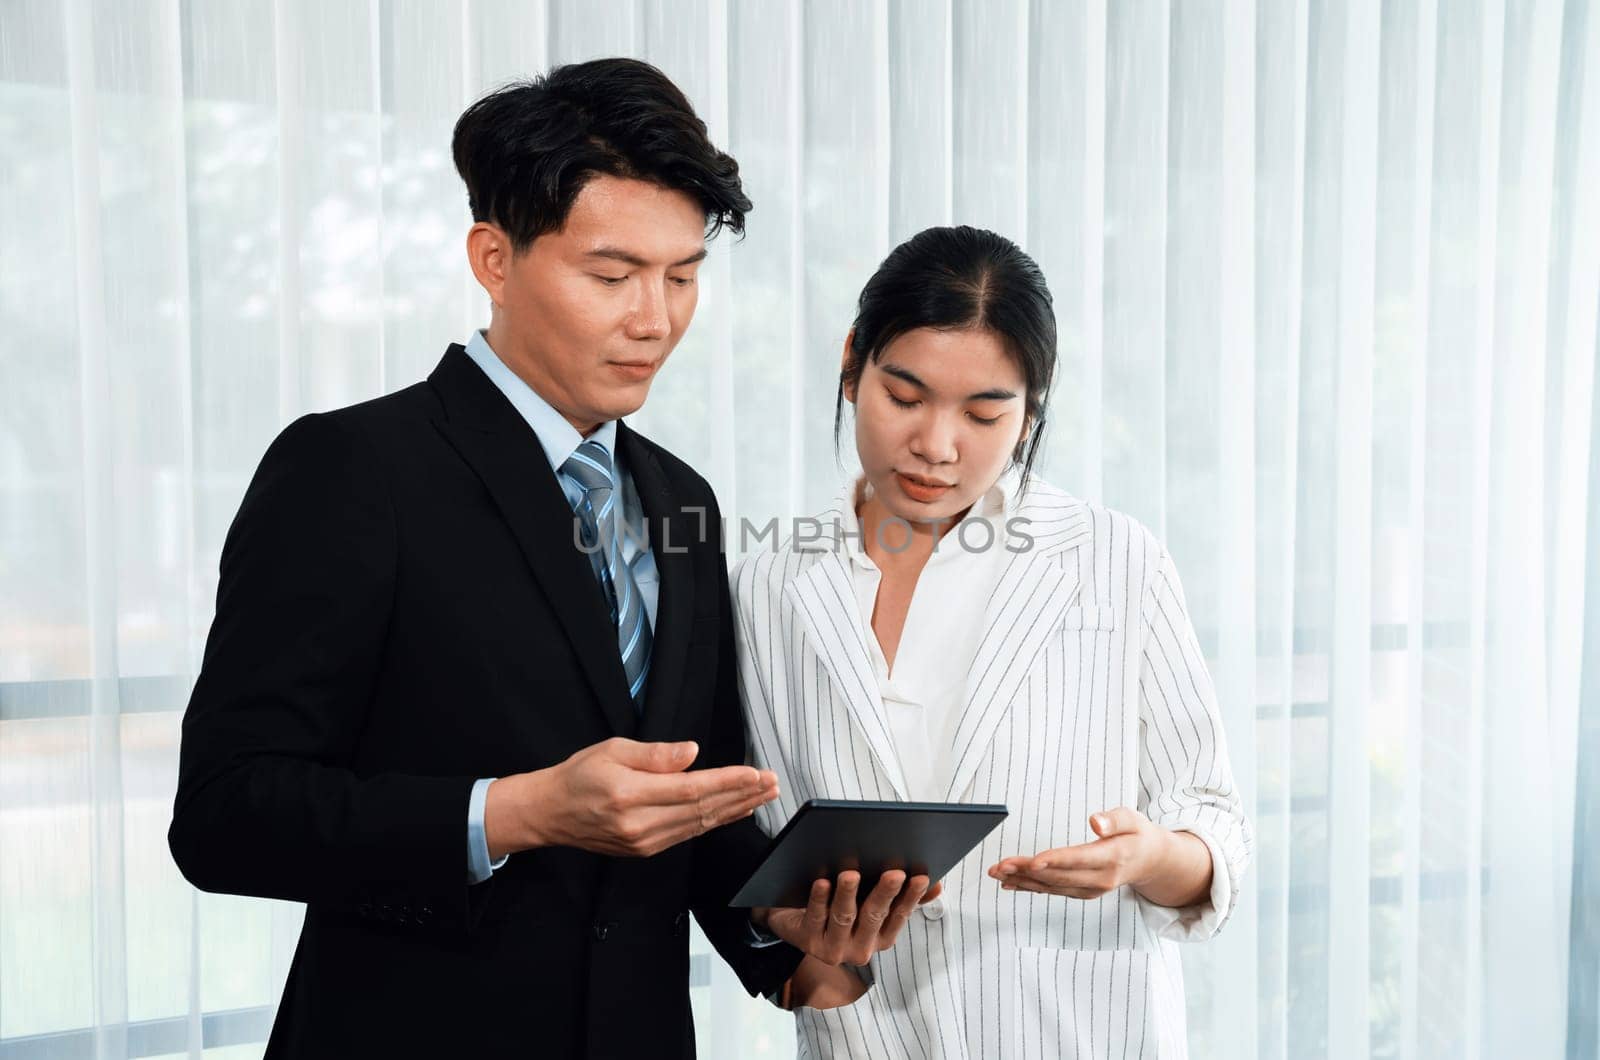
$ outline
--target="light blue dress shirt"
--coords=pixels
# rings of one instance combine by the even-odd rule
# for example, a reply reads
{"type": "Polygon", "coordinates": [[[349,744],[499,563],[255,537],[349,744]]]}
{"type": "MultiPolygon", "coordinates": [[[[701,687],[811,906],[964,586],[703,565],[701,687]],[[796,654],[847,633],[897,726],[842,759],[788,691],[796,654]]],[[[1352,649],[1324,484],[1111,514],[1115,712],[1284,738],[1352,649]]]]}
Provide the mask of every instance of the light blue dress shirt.
{"type": "MultiPolygon", "coordinates": [[[[634,576],[650,628],[655,628],[659,594],[659,578],[655,559],[648,545],[643,508],[621,454],[616,449],[617,421],[604,422],[586,439],[567,420],[508,367],[490,347],[482,330],[474,332],[464,351],[508,399],[536,435],[570,505],[576,506],[583,496],[583,488],[560,469],[584,440],[597,441],[612,455],[614,474],[620,483],[620,503],[615,510],[624,561],[634,576]]],[[[474,884],[487,880],[507,859],[490,862],[484,824],[487,788],[495,778],[478,779],[471,792],[468,811],[468,882],[474,884]]]]}

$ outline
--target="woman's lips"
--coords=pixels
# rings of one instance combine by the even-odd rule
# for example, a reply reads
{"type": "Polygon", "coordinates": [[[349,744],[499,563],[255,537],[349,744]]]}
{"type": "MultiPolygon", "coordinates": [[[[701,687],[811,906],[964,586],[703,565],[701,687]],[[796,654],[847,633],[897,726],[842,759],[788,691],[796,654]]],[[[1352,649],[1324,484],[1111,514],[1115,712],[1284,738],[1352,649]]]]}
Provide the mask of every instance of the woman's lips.
{"type": "Polygon", "coordinates": [[[938,499],[946,494],[953,486],[947,484],[932,484],[895,471],[896,480],[902,492],[912,499],[921,502],[930,502],[938,499]]]}

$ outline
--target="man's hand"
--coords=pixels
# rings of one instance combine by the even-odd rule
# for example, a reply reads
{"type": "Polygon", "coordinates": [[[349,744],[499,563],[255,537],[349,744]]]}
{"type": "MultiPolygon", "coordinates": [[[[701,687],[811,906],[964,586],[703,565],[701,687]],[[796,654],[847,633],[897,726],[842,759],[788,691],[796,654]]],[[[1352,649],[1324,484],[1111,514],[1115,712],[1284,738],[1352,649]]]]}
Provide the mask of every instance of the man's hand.
{"type": "Polygon", "coordinates": [[[776,774],[741,765],[685,772],[699,751],[695,742],[646,743],[615,737],[577,752],[557,766],[496,780],[488,788],[485,807],[485,831],[491,857],[541,846],[570,846],[608,855],[645,857],[744,817],[779,795],[776,774]]]}
{"type": "Polygon", "coordinates": [[[806,908],[754,909],[752,917],[755,923],[825,964],[866,965],[874,954],[891,946],[919,903],[934,900],[942,889],[938,883],[930,887],[926,874],[907,879],[904,871],[894,870],[883,874],[860,908],[856,905],[861,873],[851,870],[839,874],[836,888],[825,878],[814,881],[806,908]]]}
{"type": "Polygon", "coordinates": [[[1002,882],[1002,888],[1093,900],[1128,884],[1155,904],[1181,908],[1203,900],[1209,892],[1212,872],[1211,857],[1203,841],[1191,833],[1170,831],[1153,823],[1135,809],[1120,807],[1092,815],[1089,824],[1099,838],[1093,842],[1047,850],[1031,857],[1019,856],[1006,857],[988,869],[989,876],[1002,882]]]}

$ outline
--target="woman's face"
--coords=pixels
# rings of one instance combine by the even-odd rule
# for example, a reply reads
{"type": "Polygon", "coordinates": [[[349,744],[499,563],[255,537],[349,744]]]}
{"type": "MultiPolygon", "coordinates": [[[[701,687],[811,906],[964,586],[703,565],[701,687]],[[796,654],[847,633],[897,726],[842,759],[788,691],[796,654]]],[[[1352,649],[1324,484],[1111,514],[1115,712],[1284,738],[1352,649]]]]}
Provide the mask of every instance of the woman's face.
{"type": "MultiPolygon", "coordinates": [[[[845,387],[845,396],[855,407],[857,452],[865,475],[887,512],[914,523],[947,520],[961,515],[992,486],[1007,467],[1025,427],[1026,382],[1022,370],[992,331],[973,329],[943,330],[923,328],[904,333],[888,345],[876,362],[868,361],[857,384],[845,387]]],[[[850,338],[844,349],[848,360],[850,338]]]]}

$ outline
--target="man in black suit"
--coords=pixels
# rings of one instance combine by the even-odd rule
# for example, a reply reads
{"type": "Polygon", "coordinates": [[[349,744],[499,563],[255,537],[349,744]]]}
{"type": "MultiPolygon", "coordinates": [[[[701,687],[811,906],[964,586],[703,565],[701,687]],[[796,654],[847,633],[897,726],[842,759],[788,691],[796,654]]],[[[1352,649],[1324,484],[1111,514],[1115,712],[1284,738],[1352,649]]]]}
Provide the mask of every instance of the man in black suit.
{"type": "Polygon", "coordinates": [[[295,421],[269,447],[223,546],[216,616],[185,721],[170,849],[186,877],[201,889],[307,902],[307,915],[267,1053],[274,1056],[691,1056],[687,912],[753,993],[782,993],[804,950],[836,965],[890,944],[927,882],[889,879],[856,908],[853,881],[844,879],[810,909],[756,917],[726,904],[767,845],[748,815],[777,794],[775,776],[746,767],[717,501],[699,474],[624,425],[691,320],[707,234],[741,226],[748,208],[735,161],[711,145],[683,94],[652,66],[601,59],[497,91],[467,109],[452,144],[475,220],[466,244],[473,272],[493,302],[490,328],[449,349],[427,380],[375,401],[295,421]]]}

